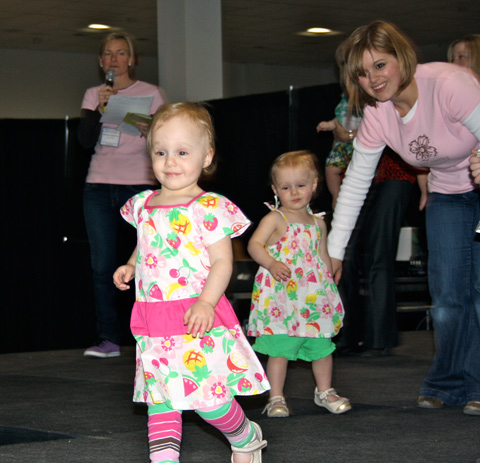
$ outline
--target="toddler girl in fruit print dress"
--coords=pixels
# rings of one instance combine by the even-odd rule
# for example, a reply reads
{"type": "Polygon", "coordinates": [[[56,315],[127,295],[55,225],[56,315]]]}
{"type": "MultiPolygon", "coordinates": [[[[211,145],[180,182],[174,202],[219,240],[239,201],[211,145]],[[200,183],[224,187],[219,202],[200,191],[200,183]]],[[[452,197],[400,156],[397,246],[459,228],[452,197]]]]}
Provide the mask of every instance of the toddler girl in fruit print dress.
{"type": "Polygon", "coordinates": [[[224,295],[232,270],[232,238],[243,233],[250,223],[237,206],[221,195],[204,191],[197,185],[200,176],[211,168],[214,155],[214,129],[208,112],[200,105],[188,103],[165,104],[154,116],[147,139],[155,175],[161,185],[161,190],[147,190],[131,198],[121,210],[123,217],[137,229],[137,246],[127,264],[118,268],[114,275],[114,283],[121,291],[129,288],[128,282],[135,277],[136,297],[131,319],[131,330],[137,342],[137,353],[134,401],[147,403],[150,456],[152,462],[178,462],[182,431],[181,410],[194,410],[206,421],[221,431],[231,443],[233,463],[261,463],[261,450],[267,445],[259,426],[248,420],[234,397],[238,395],[255,395],[270,388],[262,367],[243,333],[232,307],[224,295]]]}
{"type": "Polygon", "coordinates": [[[268,355],[267,376],[271,384],[270,398],[264,410],[269,417],[288,417],[289,411],[284,396],[283,390],[287,372],[288,361],[300,359],[311,362],[316,385],[314,403],[337,415],[352,409],[349,400],[339,396],[331,386],[332,372],[332,352],[336,349],[332,339],[340,330],[344,314],[337,288],[331,276],[331,264],[326,245],[327,228],[321,214],[312,214],[309,204],[316,190],[319,176],[315,156],[306,150],[284,153],[274,161],[270,174],[276,204],[262,220],[249,241],[248,250],[253,259],[260,265],[254,284],[248,334],[257,338],[253,347],[258,352],[268,355]]]}

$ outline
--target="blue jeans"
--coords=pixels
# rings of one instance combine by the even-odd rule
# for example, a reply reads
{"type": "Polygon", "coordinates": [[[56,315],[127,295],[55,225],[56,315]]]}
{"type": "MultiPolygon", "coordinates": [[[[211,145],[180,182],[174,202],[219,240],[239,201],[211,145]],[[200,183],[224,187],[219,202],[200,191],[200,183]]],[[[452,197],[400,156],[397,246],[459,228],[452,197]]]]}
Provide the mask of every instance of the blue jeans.
{"type": "MultiPolygon", "coordinates": [[[[118,262],[118,239],[123,220],[120,214],[120,209],[126,202],[130,198],[136,194],[152,187],[151,185],[122,185],[86,183],[84,189],[84,214],[91,255],[91,263],[93,272],[94,300],[97,323],[97,333],[99,338],[108,340],[119,345],[121,341],[121,333],[115,301],[118,291],[113,283],[113,274],[117,267],[125,262],[118,262]]],[[[131,236],[131,248],[128,252],[132,252],[135,246],[135,238],[131,236]]]]}
{"type": "Polygon", "coordinates": [[[426,220],[429,260],[428,267],[429,283],[433,307],[431,312],[433,321],[435,346],[436,350],[432,365],[420,389],[420,395],[438,398],[448,405],[462,405],[469,401],[480,401],[480,237],[475,232],[475,228],[480,219],[480,198],[477,190],[463,194],[430,194],[427,205],[426,220]]]}

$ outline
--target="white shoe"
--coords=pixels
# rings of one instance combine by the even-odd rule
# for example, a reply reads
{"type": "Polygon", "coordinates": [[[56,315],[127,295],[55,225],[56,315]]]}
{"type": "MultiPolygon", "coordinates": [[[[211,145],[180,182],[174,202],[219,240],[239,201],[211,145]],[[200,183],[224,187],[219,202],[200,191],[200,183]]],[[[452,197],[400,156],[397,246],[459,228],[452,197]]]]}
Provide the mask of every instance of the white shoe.
{"type": "Polygon", "coordinates": [[[340,414],[349,411],[352,407],[350,403],[349,399],[339,396],[335,390],[336,389],[331,388],[324,391],[319,391],[316,387],[314,395],[314,401],[316,405],[326,408],[328,411],[334,414],[340,414]],[[338,397],[338,400],[334,401],[329,401],[328,398],[329,395],[333,395],[338,397]]]}
{"type": "Polygon", "coordinates": [[[248,445],[242,448],[235,447],[231,446],[232,451],[231,462],[234,463],[233,458],[235,454],[252,454],[251,463],[262,463],[262,449],[267,446],[267,441],[262,439],[262,431],[259,425],[252,421],[251,423],[255,430],[255,439],[251,441],[248,445]]]}
{"type": "Polygon", "coordinates": [[[262,414],[266,412],[268,417],[288,417],[290,413],[285,400],[284,396],[275,396],[270,398],[267,404],[263,409],[262,414]]]}

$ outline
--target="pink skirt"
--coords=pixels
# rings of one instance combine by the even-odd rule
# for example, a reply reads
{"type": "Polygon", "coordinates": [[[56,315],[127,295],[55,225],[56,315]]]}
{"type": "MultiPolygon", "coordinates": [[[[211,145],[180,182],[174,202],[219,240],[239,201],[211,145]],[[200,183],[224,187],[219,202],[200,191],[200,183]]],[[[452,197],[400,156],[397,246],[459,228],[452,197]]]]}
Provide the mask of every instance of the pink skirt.
{"type": "Polygon", "coordinates": [[[229,402],[237,395],[255,395],[269,390],[270,386],[262,366],[241,328],[232,307],[226,297],[222,298],[215,309],[216,313],[214,327],[202,338],[194,338],[186,333],[186,328],[183,324],[183,315],[196,299],[190,299],[153,303],[136,302],[132,313],[131,330],[137,342],[136,353],[136,369],[134,389],[134,401],[150,404],[165,403],[175,410],[201,409],[229,402]]]}

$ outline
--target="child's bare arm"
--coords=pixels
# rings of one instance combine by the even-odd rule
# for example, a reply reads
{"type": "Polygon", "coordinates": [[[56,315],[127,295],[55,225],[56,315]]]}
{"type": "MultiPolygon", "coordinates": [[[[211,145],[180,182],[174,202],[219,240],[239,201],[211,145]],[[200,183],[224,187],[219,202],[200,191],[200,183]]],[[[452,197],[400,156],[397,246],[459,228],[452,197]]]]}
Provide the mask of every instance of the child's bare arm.
{"type": "Polygon", "coordinates": [[[275,279],[281,281],[285,281],[289,279],[291,275],[290,269],[283,263],[274,259],[267,251],[265,247],[268,241],[275,233],[284,222],[280,214],[272,212],[263,218],[250,239],[248,245],[248,251],[253,260],[263,267],[270,271],[270,272],[275,279]]]}
{"type": "Polygon", "coordinates": [[[327,243],[327,228],[323,217],[316,217],[315,219],[321,231],[320,252],[320,256],[322,260],[326,265],[331,275],[333,274],[332,262],[328,252],[327,243]]]}
{"type": "Polygon", "coordinates": [[[336,127],[336,122],[335,124],[336,118],[333,119],[328,121],[322,121],[318,124],[316,128],[317,132],[324,131],[333,131],[336,127]]]}
{"type": "Polygon", "coordinates": [[[187,332],[193,336],[203,337],[206,332],[210,331],[213,325],[215,317],[215,308],[227,287],[231,277],[233,265],[233,258],[231,238],[228,236],[208,247],[208,251],[211,267],[204,287],[198,299],[186,312],[184,316],[184,323],[187,327],[187,332]]]}
{"type": "Polygon", "coordinates": [[[128,283],[134,278],[135,274],[135,265],[137,254],[137,246],[134,250],[126,265],[121,266],[114,272],[113,279],[115,286],[122,291],[130,289],[130,285],[128,283]]]}

